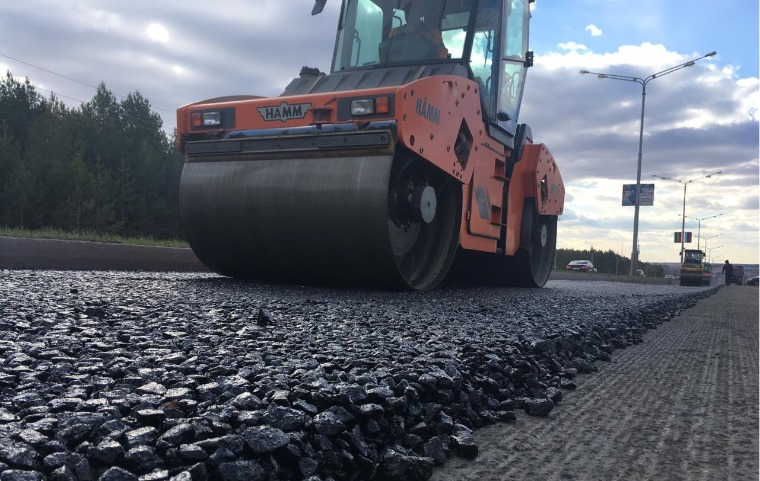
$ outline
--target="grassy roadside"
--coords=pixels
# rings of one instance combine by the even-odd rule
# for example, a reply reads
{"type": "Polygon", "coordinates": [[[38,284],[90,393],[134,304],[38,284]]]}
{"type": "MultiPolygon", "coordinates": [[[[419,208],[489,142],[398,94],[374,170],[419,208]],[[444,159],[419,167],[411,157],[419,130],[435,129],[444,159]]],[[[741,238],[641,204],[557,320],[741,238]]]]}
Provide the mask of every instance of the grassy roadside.
{"type": "Polygon", "coordinates": [[[155,239],[151,237],[126,237],[90,231],[76,231],[72,232],[49,228],[37,229],[33,230],[5,227],[0,226],[0,236],[31,238],[39,238],[61,240],[73,240],[123,244],[153,246],[186,248],[190,246],[184,240],[177,240],[155,239]]]}

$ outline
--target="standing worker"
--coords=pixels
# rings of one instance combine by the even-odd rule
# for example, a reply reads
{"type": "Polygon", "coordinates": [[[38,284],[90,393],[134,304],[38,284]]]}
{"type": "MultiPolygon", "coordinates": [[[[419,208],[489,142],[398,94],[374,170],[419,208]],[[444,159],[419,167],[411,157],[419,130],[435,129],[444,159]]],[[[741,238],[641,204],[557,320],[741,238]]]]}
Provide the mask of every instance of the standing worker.
{"type": "Polygon", "coordinates": [[[723,264],[722,272],[724,273],[725,277],[725,285],[729,285],[733,277],[733,267],[729,262],[729,260],[726,260],[724,266],[723,264]]]}

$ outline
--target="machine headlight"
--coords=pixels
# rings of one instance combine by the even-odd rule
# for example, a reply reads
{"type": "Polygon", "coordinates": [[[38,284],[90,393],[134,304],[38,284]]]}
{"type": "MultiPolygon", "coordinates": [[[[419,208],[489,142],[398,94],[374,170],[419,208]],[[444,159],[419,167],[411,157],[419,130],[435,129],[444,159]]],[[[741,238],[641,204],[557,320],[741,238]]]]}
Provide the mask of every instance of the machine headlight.
{"type": "Polygon", "coordinates": [[[361,116],[370,115],[374,114],[375,110],[375,99],[359,99],[351,101],[351,116],[361,116]]]}
{"type": "Polygon", "coordinates": [[[217,126],[221,125],[221,112],[204,112],[202,116],[203,122],[203,126],[208,127],[213,126],[217,126]]]}
{"type": "Polygon", "coordinates": [[[353,116],[366,116],[376,114],[385,114],[389,113],[390,103],[390,97],[386,96],[381,96],[381,97],[351,100],[350,107],[352,117],[353,116]]]}
{"type": "Polygon", "coordinates": [[[220,111],[209,111],[205,112],[191,112],[191,125],[193,128],[210,127],[222,126],[222,116],[220,111]]]}

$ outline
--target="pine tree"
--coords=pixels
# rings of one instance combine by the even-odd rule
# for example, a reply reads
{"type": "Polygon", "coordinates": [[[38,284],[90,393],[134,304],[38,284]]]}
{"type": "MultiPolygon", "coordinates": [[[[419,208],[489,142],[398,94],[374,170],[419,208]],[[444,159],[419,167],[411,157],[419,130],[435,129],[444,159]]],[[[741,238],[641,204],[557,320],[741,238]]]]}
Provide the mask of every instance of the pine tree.
{"type": "Polygon", "coordinates": [[[28,127],[37,116],[40,108],[41,98],[27,77],[23,83],[14,78],[9,70],[0,85],[0,122],[5,122],[11,134],[22,152],[26,150],[28,143],[28,127]]]}
{"type": "Polygon", "coordinates": [[[0,224],[29,228],[52,226],[67,229],[87,229],[129,235],[151,235],[163,238],[180,238],[178,215],[179,180],[184,160],[176,145],[176,130],[172,139],[163,131],[161,118],[151,110],[150,102],[138,92],[131,93],[120,103],[102,82],[92,99],[76,109],[69,109],[52,95],[47,101],[38,95],[29,80],[19,81],[8,72],[0,84],[0,173],[0,224]]]}
{"type": "Polygon", "coordinates": [[[0,121],[0,174],[0,206],[0,225],[4,224],[7,225],[11,224],[13,216],[11,206],[12,197],[11,194],[11,187],[15,182],[15,175],[22,160],[21,152],[7,125],[4,121],[0,121]]]}

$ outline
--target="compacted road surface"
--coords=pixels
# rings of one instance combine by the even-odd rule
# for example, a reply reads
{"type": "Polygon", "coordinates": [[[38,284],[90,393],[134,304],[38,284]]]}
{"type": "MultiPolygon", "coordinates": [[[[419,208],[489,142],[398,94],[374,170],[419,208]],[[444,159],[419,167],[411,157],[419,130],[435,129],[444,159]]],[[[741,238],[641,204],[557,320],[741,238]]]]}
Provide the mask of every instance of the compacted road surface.
{"type": "Polygon", "coordinates": [[[474,462],[456,458],[435,472],[432,480],[577,480],[581,481],[640,480],[758,480],[758,288],[729,285],[646,335],[643,343],[615,354],[611,363],[598,362],[599,372],[576,378],[578,390],[567,395],[558,408],[545,418],[519,417],[518,423],[492,425],[476,432],[475,437],[482,448],[474,462]]]}

